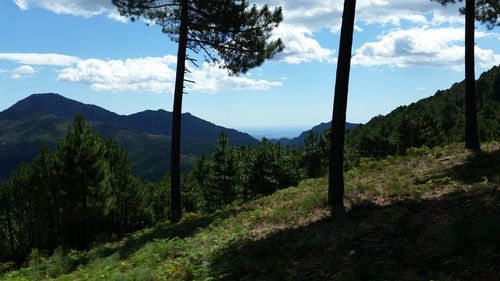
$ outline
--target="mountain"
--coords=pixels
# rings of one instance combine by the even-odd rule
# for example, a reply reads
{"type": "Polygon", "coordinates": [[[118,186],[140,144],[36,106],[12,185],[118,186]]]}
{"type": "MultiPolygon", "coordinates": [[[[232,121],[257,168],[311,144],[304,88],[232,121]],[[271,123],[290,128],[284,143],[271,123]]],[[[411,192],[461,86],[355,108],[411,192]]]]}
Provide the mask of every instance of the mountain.
{"type": "MultiPolygon", "coordinates": [[[[94,131],[101,136],[113,138],[128,151],[134,171],[140,176],[151,179],[159,179],[169,168],[170,160],[170,144],[172,113],[164,110],[149,110],[129,115],[120,115],[97,106],[83,103],[66,98],[57,93],[33,94],[0,113],[0,176],[0,180],[8,177],[11,171],[17,167],[21,162],[29,162],[34,158],[42,145],[46,144],[50,147],[54,147],[58,139],[64,136],[66,130],[75,115],[79,113],[90,123],[94,131]]],[[[182,116],[182,145],[181,150],[184,169],[190,168],[194,158],[200,154],[209,152],[221,132],[226,133],[232,145],[257,145],[258,141],[249,135],[235,130],[222,127],[185,112],[182,116]]]]}
{"type": "MultiPolygon", "coordinates": [[[[328,122],[321,123],[315,126],[308,130],[303,132],[297,137],[291,139],[287,138],[281,138],[276,141],[279,142],[284,145],[290,145],[288,146],[294,145],[299,146],[303,144],[305,139],[308,134],[312,132],[320,134],[325,132],[326,131],[331,128],[331,122],[332,121],[328,122]]],[[[354,128],[360,124],[350,123],[346,122],[346,127],[345,125],[346,130],[349,130],[354,128]]]]}

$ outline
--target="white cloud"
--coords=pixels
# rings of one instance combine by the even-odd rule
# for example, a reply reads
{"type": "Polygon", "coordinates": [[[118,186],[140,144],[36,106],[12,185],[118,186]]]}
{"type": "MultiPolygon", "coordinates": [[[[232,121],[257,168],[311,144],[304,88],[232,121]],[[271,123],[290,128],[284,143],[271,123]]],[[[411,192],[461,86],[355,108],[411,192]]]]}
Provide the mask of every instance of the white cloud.
{"type": "Polygon", "coordinates": [[[22,64],[39,65],[67,66],[77,63],[81,59],[75,56],[71,56],[56,54],[30,53],[0,53],[0,60],[9,60],[18,63],[22,64]]]}
{"type": "MultiPolygon", "coordinates": [[[[315,32],[325,28],[335,33],[339,32],[342,18],[343,0],[297,0],[293,1],[279,0],[257,0],[257,4],[266,4],[283,7],[284,21],[280,27],[275,31],[275,36],[282,38],[286,46],[285,51],[277,56],[289,64],[314,61],[336,62],[331,57],[335,54],[333,50],[322,47],[314,37],[315,32]]],[[[363,32],[362,24],[370,24],[399,26],[404,22],[409,23],[414,26],[434,26],[438,25],[463,23],[463,17],[458,12],[458,5],[443,6],[429,0],[424,1],[406,0],[358,0],[356,11],[356,23],[355,28],[357,32],[363,32]]]]}
{"type": "MultiPolygon", "coordinates": [[[[446,23],[451,22],[455,23],[463,17],[458,14],[458,5],[443,6],[435,2],[428,0],[419,1],[413,0],[358,0],[356,10],[356,21],[366,24],[399,25],[403,22],[408,22],[414,24],[423,24],[446,23]]],[[[292,1],[282,0],[257,0],[256,3],[261,5],[266,4],[283,7],[285,19],[285,23],[291,25],[298,27],[304,27],[314,31],[324,28],[330,29],[334,31],[338,31],[340,26],[344,0],[318,0],[314,1],[306,0],[296,0],[292,1]]]]}
{"type": "Polygon", "coordinates": [[[22,10],[26,10],[27,8],[27,4],[26,0],[14,0],[14,3],[22,10]]]}
{"type": "Polygon", "coordinates": [[[190,90],[207,93],[213,93],[228,90],[241,90],[245,89],[254,90],[266,90],[275,87],[282,86],[283,82],[273,82],[265,80],[257,80],[246,77],[234,76],[230,76],[226,70],[221,68],[216,65],[212,65],[206,62],[205,61],[199,69],[193,69],[189,79],[197,82],[188,87],[190,90]]]}
{"type": "MultiPolygon", "coordinates": [[[[128,91],[162,93],[168,92],[173,94],[175,79],[175,72],[174,70],[177,58],[173,56],[168,55],[163,57],[150,57],[120,60],[107,60],[89,59],[78,62],[74,67],[70,67],[60,70],[58,74],[58,80],[67,82],[88,84],[93,91],[104,91],[119,92],[128,91]]],[[[271,82],[264,80],[257,80],[246,77],[241,77],[229,76],[226,70],[204,63],[200,69],[191,69],[191,74],[186,78],[196,81],[196,84],[191,85],[186,82],[187,91],[195,91],[207,93],[212,93],[224,90],[238,90],[243,89],[260,90],[282,85],[282,82],[271,82]]]]}
{"type": "Polygon", "coordinates": [[[58,74],[58,80],[70,82],[90,84],[91,89],[97,91],[109,91],[113,92],[130,91],[142,91],[158,93],[173,91],[173,82],[175,79],[175,72],[168,66],[176,63],[176,57],[172,56],[166,56],[162,57],[150,57],[121,60],[109,60],[105,61],[96,59],[89,59],[78,62],[75,67],[66,68],[61,70],[58,74]]]}
{"type": "MultiPolygon", "coordinates": [[[[275,58],[290,64],[294,64],[317,61],[328,62],[335,62],[335,51],[322,46],[315,37],[315,33],[325,28],[334,32],[339,32],[344,0],[296,0],[292,1],[282,0],[255,0],[250,2],[259,5],[283,6],[284,21],[274,33],[276,37],[281,37],[286,46],[285,51],[279,54],[275,58]]],[[[443,6],[429,0],[418,1],[414,0],[358,0],[356,11],[356,32],[363,32],[364,25],[383,25],[391,28],[398,27],[405,23],[430,31],[432,26],[436,31],[448,27],[462,27],[464,19],[458,12],[459,7],[464,4],[443,6]]],[[[356,56],[357,63],[361,65],[379,65],[381,59],[390,58],[385,64],[395,66],[402,66],[420,63],[424,65],[432,65],[436,66],[443,62],[456,67],[460,58],[458,46],[450,41],[438,41],[433,37],[418,37],[419,42],[425,46],[444,46],[443,50],[424,50],[418,46],[412,49],[415,53],[403,55],[396,50],[391,54],[377,54],[367,55],[370,49],[387,43],[392,40],[399,45],[395,47],[404,48],[405,40],[418,39],[411,36],[403,38],[385,38],[390,34],[384,34],[377,42],[365,43],[356,56]]],[[[87,17],[104,14],[109,18],[117,21],[126,22],[126,18],[119,15],[115,7],[108,0],[12,0],[22,9],[27,9],[32,6],[43,8],[59,14],[63,13],[87,17]]],[[[478,58],[482,60],[495,55],[479,48],[478,58]]],[[[63,65],[71,65],[78,62],[74,57],[63,65]]],[[[62,65],[61,60],[55,60],[54,65],[62,65]]],[[[17,60],[21,63],[34,64],[27,61],[17,60]]],[[[481,66],[487,62],[479,61],[481,66]]],[[[391,31],[392,36],[398,35],[391,31]]]]}
{"type": "Polygon", "coordinates": [[[113,20],[118,21],[123,23],[127,23],[129,19],[125,16],[120,15],[118,11],[114,11],[114,12],[109,13],[107,17],[113,20]]]}
{"type": "Polygon", "coordinates": [[[23,66],[17,68],[12,71],[12,73],[11,78],[15,80],[21,79],[22,77],[32,75],[36,72],[35,71],[32,67],[27,65],[23,65],[23,66]]]}
{"type": "Polygon", "coordinates": [[[101,14],[105,14],[112,13],[115,9],[110,1],[104,0],[14,0],[15,3],[20,9],[25,10],[32,6],[43,8],[58,14],[68,14],[87,17],[94,16],[101,14]]]}
{"type": "MultiPolygon", "coordinates": [[[[425,28],[399,29],[393,30],[379,37],[379,41],[366,43],[356,50],[353,59],[353,64],[364,66],[377,66],[384,65],[392,67],[427,66],[450,68],[454,70],[459,70],[463,69],[464,61],[464,49],[463,45],[464,35],[463,29],[459,28],[435,28],[423,27],[425,28]]],[[[478,66],[485,67],[491,66],[500,62],[499,57],[491,50],[486,50],[476,47],[476,62],[478,66]]],[[[478,32],[476,37],[481,37],[486,36],[485,33],[478,32]]]]}
{"type": "Polygon", "coordinates": [[[15,74],[24,75],[31,75],[35,73],[35,71],[32,66],[27,65],[23,65],[13,70],[14,75],[15,74]]]}
{"type": "Polygon", "coordinates": [[[0,73],[5,73],[10,74],[10,78],[14,80],[17,80],[22,78],[26,76],[29,76],[35,74],[35,72],[34,68],[28,65],[24,65],[11,70],[0,69],[0,73]]]}
{"type": "MultiPolygon", "coordinates": [[[[457,14],[458,5],[442,6],[438,3],[427,0],[420,1],[412,0],[358,0],[356,11],[357,20],[365,23],[392,24],[398,25],[403,21],[420,24],[426,22],[428,16],[432,16],[432,22],[440,23],[447,22],[455,22],[463,17],[457,14]]],[[[310,30],[317,30],[324,27],[336,30],[340,24],[343,5],[343,0],[295,0],[291,1],[283,0],[255,0],[250,2],[259,5],[267,4],[273,6],[279,6],[283,7],[286,24],[306,28],[310,30]]],[[[24,10],[34,6],[49,10],[58,14],[68,14],[87,17],[103,14],[114,20],[125,21],[127,20],[119,15],[115,7],[107,0],[12,0],[20,9],[24,10]]]]}
{"type": "Polygon", "coordinates": [[[286,25],[281,25],[274,31],[274,36],[282,39],[285,45],[284,51],[276,55],[275,59],[284,61],[290,64],[297,64],[305,62],[316,61],[330,62],[334,61],[333,54],[334,54],[334,50],[321,47],[318,41],[312,38],[312,32],[305,28],[296,28],[286,25]]]}

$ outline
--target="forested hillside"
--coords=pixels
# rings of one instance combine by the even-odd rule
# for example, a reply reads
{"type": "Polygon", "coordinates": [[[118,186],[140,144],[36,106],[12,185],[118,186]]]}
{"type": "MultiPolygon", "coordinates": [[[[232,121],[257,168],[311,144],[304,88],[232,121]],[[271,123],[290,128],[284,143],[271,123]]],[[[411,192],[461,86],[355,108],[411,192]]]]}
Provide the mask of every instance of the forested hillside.
{"type": "MultiPolygon", "coordinates": [[[[96,243],[113,240],[130,232],[169,220],[170,196],[170,185],[168,176],[154,182],[144,180],[134,175],[126,152],[114,139],[104,139],[92,131],[90,125],[78,114],[53,150],[43,145],[32,163],[24,163],[17,167],[7,180],[0,184],[0,262],[13,261],[18,265],[22,264],[33,250],[50,253],[58,248],[83,250],[96,243]]],[[[221,132],[212,152],[199,158],[194,165],[193,171],[183,173],[182,182],[183,209],[187,212],[209,214],[233,203],[242,203],[296,184],[309,174],[310,166],[322,164],[315,161],[309,162],[310,154],[317,155],[320,151],[312,151],[307,147],[303,150],[289,149],[279,144],[274,144],[265,140],[255,146],[246,145],[238,147],[230,145],[227,135],[221,132]]]]}
{"type": "MultiPolygon", "coordinates": [[[[394,154],[405,154],[408,148],[426,146],[431,147],[464,141],[464,110],[465,96],[464,81],[453,85],[450,89],[439,91],[433,96],[408,105],[399,107],[387,115],[375,117],[366,124],[357,126],[346,135],[347,160],[356,162],[361,157],[373,157],[380,158],[394,154]]],[[[477,100],[479,132],[480,141],[500,140],[500,67],[496,66],[490,70],[483,73],[477,81],[476,86],[478,96],[477,100]]]]}

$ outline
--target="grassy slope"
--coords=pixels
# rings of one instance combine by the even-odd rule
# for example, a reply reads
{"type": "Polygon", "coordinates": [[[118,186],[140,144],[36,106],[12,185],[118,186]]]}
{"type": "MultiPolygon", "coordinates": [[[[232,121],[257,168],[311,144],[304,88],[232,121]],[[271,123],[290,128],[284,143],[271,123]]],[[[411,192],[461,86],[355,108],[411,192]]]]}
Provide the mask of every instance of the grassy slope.
{"type": "Polygon", "coordinates": [[[176,225],[165,224],[133,234],[121,241],[96,247],[88,252],[57,253],[49,258],[33,257],[30,267],[6,274],[0,280],[41,280],[54,278],[60,280],[243,280],[495,280],[500,273],[500,143],[490,143],[483,146],[484,154],[473,155],[457,146],[429,149],[414,149],[412,156],[390,157],[381,161],[363,161],[361,166],[347,174],[347,199],[349,211],[345,218],[330,218],[326,203],[326,179],[306,180],[297,187],[289,188],[239,207],[233,206],[210,216],[187,215],[184,221],[176,225]]]}

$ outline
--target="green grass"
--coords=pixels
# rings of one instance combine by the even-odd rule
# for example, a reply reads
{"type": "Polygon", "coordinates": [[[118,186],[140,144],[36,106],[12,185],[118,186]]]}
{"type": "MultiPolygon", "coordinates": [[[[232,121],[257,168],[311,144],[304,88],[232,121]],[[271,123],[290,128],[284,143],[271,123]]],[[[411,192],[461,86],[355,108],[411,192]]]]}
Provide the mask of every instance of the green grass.
{"type": "Polygon", "coordinates": [[[424,148],[416,150],[403,157],[389,157],[381,161],[363,160],[360,166],[346,174],[346,200],[348,207],[347,216],[331,217],[327,207],[326,178],[306,180],[297,185],[240,206],[232,205],[211,215],[187,214],[184,220],[174,226],[166,223],[128,235],[125,239],[97,246],[85,252],[58,250],[49,258],[34,251],[26,267],[0,276],[3,280],[291,280],[495,280],[500,273],[500,143],[489,143],[483,147],[483,153],[473,154],[456,145],[443,148],[424,148]]]}

